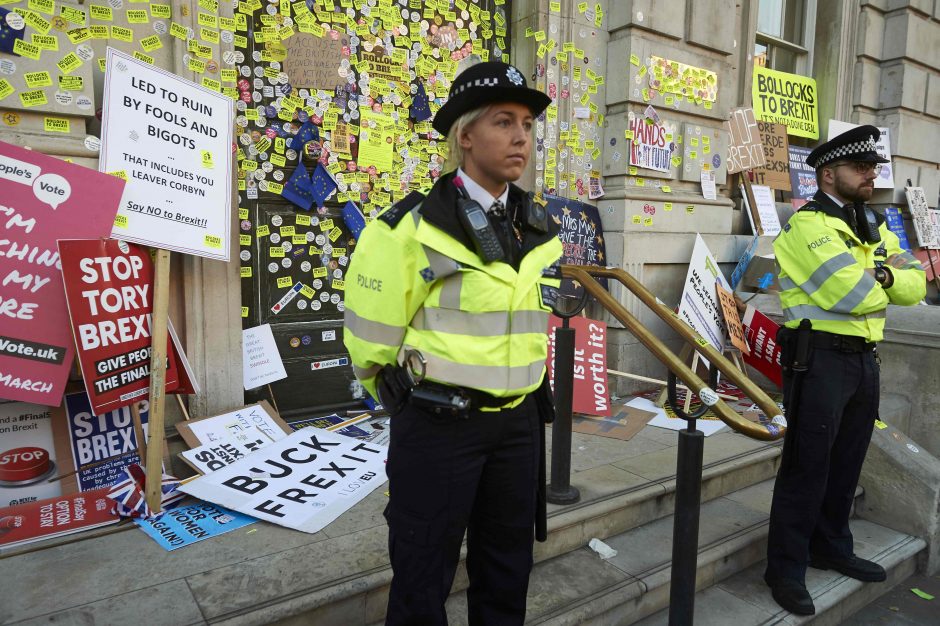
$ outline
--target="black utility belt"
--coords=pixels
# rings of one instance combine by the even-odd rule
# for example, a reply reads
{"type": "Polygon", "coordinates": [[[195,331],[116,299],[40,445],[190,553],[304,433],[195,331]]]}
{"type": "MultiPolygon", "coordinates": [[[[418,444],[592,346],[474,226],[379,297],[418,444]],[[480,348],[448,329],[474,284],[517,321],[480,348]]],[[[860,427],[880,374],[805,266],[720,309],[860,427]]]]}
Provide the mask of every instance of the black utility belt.
{"type": "Polygon", "coordinates": [[[412,388],[410,396],[412,402],[421,405],[429,405],[449,409],[465,409],[497,408],[506,406],[521,397],[520,395],[505,397],[497,397],[475,389],[427,381],[422,381],[412,388]]]}
{"type": "Polygon", "coordinates": [[[821,331],[813,330],[810,339],[810,343],[814,348],[837,351],[847,353],[863,353],[875,351],[876,343],[872,342],[868,342],[862,337],[846,335],[842,335],[821,331]]]}

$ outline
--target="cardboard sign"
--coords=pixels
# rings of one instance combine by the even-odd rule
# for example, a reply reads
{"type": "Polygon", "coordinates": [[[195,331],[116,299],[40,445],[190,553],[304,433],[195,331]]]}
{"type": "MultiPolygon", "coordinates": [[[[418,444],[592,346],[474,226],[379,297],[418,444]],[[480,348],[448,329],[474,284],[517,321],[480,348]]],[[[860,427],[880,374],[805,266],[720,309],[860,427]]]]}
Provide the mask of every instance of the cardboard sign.
{"type": "MultiPolygon", "coordinates": [[[[149,393],[151,349],[153,266],[149,253],[141,247],[121,241],[97,239],[93,240],[59,240],[58,245],[71,322],[86,390],[96,415],[130,404],[149,393]]],[[[166,391],[172,391],[177,385],[175,346],[168,335],[167,346],[166,391]]]]}
{"type": "Polygon", "coordinates": [[[256,427],[253,432],[248,430],[233,434],[226,438],[212,443],[196,447],[190,450],[181,452],[180,457],[188,464],[202,474],[206,474],[231,464],[253,452],[275,441],[256,427]]]}
{"type": "Polygon", "coordinates": [[[811,78],[770,69],[755,64],[752,87],[752,103],[756,116],[762,120],[786,125],[788,134],[815,139],[819,139],[816,81],[811,78]]]}
{"type": "Polygon", "coordinates": [[[742,320],[750,352],[743,354],[744,362],[755,368],[779,387],[782,387],[782,372],[780,362],[780,349],[776,341],[776,337],[779,326],[772,320],[748,304],[742,320]]]}
{"type": "Polygon", "coordinates": [[[215,444],[243,432],[247,432],[254,435],[259,429],[264,436],[277,441],[293,431],[277,414],[265,400],[261,402],[219,415],[189,420],[175,424],[176,428],[187,444],[192,448],[209,444],[215,444]]]}
{"type": "Polygon", "coordinates": [[[310,533],[319,531],[385,482],[384,467],[388,448],[313,428],[302,428],[286,438],[272,444],[233,464],[180,486],[181,491],[239,512],[284,526],[310,533]]]}
{"type": "Polygon", "coordinates": [[[296,89],[302,88],[332,90],[338,85],[347,83],[345,78],[340,77],[338,73],[343,57],[343,42],[339,38],[335,39],[328,36],[318,37],[312,34],[300,32],[282,41],[287,51],[283,64],[283,70],[288,76],[292,85],[296,89]]]}
{"type": "MultiPolygon", "coordinates": [[[[569,326],[575,330],[574,379],[572,411],[578,413],[606,417],[610,415],[610,398],[608,385],[606,343],[607,325],[603,322],[581,317],[569,318],[569,326]]],[[[554,388],[555,330],[562,325],[562,320],[552,314],[549,319],[549,348],[546,364],[550,382],[554,388]]]]}
{"type": "Polygon", "coordinates": [[[745,333],[740,320],[735,302],[733,293],[716,283],[716,290],[721,306],[724,320],[732,345],[739,349],[744,354],[749,353],[749,348],[746,341],[745,333]]]}
{"type": "MultiPolygon", "coordinates": [[[[894,189],[895,184],[893,174],[893,166],[890,147],[890,129],[886,127],[878,127],[880,134],[878,141],[876,143],[876,152],[883,158],[887,159],[888,163],[883,163],[879,174],[874,181],[874,187],[884,189],[894,189]]],[[[828,141],[839,135],[860,125],[831,119],[830,118],[828,128],[828,141]]]]}
{"type": "Polygon", "coordinates": [[[655,413],[627,405],[619,407],[617,413],[610,417],[606,418],[574,416],[572,422],[572,431],[587,434],[627,441],[631,439],[646,426],[650,419],[654,417],[655,413]]]}
{"type": "Polygon", "coordinates": [[[720,270],[717,262],[708,249],[701,235],[697,234],[677,314],[717,350],[723,352],[725,341],[725,330],[720,311],[721,307],[716,292],[716,285],[720,285],[726,289],[731,289],[720,270]]]}
{"type": "Polygon", "coordinates": [[[729,134],[728,174],[763,167],[766,163],[763,146],[753,109],[748,108],[739,108],[731,111],[730,118],[724,125],[729,134]]]}
{"type": "Polygon", "coordinates": [[[751,223],[753,232],[758,235],[775,236],[782,230],[778,215],[773,191],[766,185],[751,185],[756,211],[751,209],[745,187],[741,185],[742,197],[746,205],[746,212],[751,223]],[[754,222],[755,213],[759,223],[754,222]]]}
{"type": "Polygon", "coordinates": [[[754,183],[764,185],[777,190],[789,191],[791,187],[789,159],[789,145],[785,126],[768,122],[758,121],[758,129],[763,147],[766,163],[766,167],[754,169],[754,183]]]}
{"type": "Polygon", "coordinates": [[[918,245],[923,248],[935,249],[940,247],[940,234],[931,216],[923,187],[905,187],[905,193],[912,219],[918,245]]]}
{"type": "Polygon", "coordinates": [[[279,353],[270,324],[264,324],[257,327],[243,329],[243,385],[246,390],[253,389],[286,378],[287,374],[279,353]]]}
{"type": "Polygon", "coordinates": [[[134,518],[134,523],[146,534],[166,550],[170,551],[193,544],[199,541],[226,533],[256,522],[253,518],[223,508],[211,503],[201,502],[168,510],[153,519],[134,518]]]}
{"type": "Polygon", "coordinates": [[[108,525],[120,521],[120,516],[112,512],[113,504],[106,496],[108,488],[93,491],[54,497],[23,505],[0,509],[0,547],[10,547],[108,525]]]}
{"type": "Polygon", "coordinates": [[[815,170],[806,163],[806,158],[813,150],[793,145],[788,146],[789,160],[790,188],[794,200],[807,200],[813,197],[818,190],[818,186],[815,175],[815,170]]]}
{"type": "Polygon", "coordinates": [[[668,173],[671,169],[672,142],[665,138],[669,132],[663,124],[649,120],[640,115],[635,115],[631,113],[629,117],[629,127],[633,135],[633,141],[630,146],[630,164],[641,168],[654,170],[668,173]]]}
{"type": "Polygon", "coordinates": [[[231,218],[233,105],[228,97],[134,58],[109,47],[103,99],[102,142],[99,170],[111,173],[123,173],[128,182],[111,237],[224,261],[229,261],[231,218]]]}
{"type": "Polygon", "coordinates": [[[0,508],[27,503],[60,495],[63,487],[59,482],[49,483],[48,479],[60,471],[61,461],[55,446],[52,415],[48,407],[22,402],[0,403],[0,508]]]}
{"type": "Polygon", "coordinates": [[[0,281],[4,285],[0,300],[0,399],[17,400],[52,406],[59,406],[74,354],[74,343],[68,320],[66,300],[55,241],[64,237],[102,237],[109,233],[124,187],[124,181],[40,153],[0,142],[0,281]]]}

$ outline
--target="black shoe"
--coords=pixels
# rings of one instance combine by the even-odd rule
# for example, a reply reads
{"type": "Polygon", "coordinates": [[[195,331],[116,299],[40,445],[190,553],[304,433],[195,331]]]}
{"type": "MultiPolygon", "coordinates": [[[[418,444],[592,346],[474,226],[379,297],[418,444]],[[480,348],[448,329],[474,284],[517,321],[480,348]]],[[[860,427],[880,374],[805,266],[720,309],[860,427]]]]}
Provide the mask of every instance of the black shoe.
{"type": "Polygon", "coordinates": [[[881,582],[886,580],[886,573],[883,567],[874,562],[859,558],[855,556],[847,557],[824,557],[811,555],[810,566],[817,569],[832,569],[846,576],[865,582],[881,582]]]}
{"type": "Polygon", "coordinates": [[[768,585],[770,586],[773,598],[779,606],[792,613],[800,615],[811,615],[815,614],[815,608],[811,597],[803,583],[794,579],[781,578],[773,581],[773,583],[767,581],[768,585]]]}

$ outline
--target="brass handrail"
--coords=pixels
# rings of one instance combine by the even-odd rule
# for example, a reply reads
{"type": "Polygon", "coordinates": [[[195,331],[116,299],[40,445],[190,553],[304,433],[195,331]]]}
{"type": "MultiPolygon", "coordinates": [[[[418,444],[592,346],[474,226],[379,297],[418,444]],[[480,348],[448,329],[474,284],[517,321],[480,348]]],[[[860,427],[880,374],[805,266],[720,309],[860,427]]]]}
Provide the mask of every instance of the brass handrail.
{"type": "Polygon", "coordinates": [[[679,317],[674,311],[663,304],[644,286],[626,271],[618,268],[583,265],[561,265],[563,277],[577,281],[591,295],[664,364],[726,424],[736,431],[756,439],[770,441],[782,438],[786,430],[786,421],[776,403],[763,391],[679,317]],[[595,280],[596,277],[615,279],[635,295],[675,331],[694,349],[698,351],[761,409],[770,420],[768,424],[759,424],[745,419],[734,411],[674,353],[645,327],[595,280]]]}

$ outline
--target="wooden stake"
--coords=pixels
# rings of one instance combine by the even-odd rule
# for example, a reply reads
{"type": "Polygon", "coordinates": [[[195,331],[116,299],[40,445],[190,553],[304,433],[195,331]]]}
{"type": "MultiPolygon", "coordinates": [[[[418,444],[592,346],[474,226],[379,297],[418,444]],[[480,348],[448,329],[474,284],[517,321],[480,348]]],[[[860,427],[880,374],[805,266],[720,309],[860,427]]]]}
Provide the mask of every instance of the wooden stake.
{"type": "Polygon", "coordinates": [[[180,394],[174,394],[177,401],[179,407],[186,421],[190,421],[190,415],[186,407],[184,402],[183,402],[180,394]]]}
{"type": "Polygon", "coordinates": [[[757,208],[750,180],[746,171],[740,173],[743,185],[745,189],[747,203],[757,235],[764,235],[764,231],[757,208]]]}
{"type": "Polygon", "coordinates": [[[167,329],[170,269],[170,251],[157,249],[154,264],[154,285],[152,313],[152,347],[150,377],[150,410],[148,424],[149,439],[146,458],[146,499],[149,507],[156,514],[162,510],[162,472],[163,452],[165,441],[165,390],[167,347],[167,329]]]}
{"type": "Polygon", "coordinates": [[[280,414],[275,398],[273,391],[270,384],[266,384],[267,388],[271,402],[275,411],[280,414]]]}

